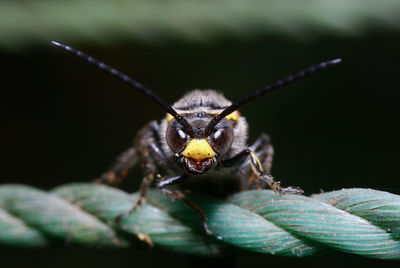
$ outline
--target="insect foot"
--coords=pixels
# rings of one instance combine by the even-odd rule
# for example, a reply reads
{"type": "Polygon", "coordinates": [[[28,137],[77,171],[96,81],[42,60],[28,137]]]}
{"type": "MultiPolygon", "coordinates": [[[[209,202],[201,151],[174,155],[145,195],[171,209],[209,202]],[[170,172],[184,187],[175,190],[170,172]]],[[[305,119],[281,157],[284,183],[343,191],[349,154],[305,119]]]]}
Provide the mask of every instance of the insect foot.
{"type": "Polygon", "coordinates": [[[301,188],[297,187],[289,187],[283,188],[279,187],[275,189],[275,192],[279,193],[281,195],[291,194],[302,195],[304,192],[301,188]]]}
{"type": "Polygon", "coordinates": [[[272,177],[268,175],[264,175],[260,176],[260,179],[268,184],[269,187],[275,192],[281,195],[291,194],[295,194],[300,195],[304,193],[304,192],[301,188],[297,187],[290,187],[282,188],[279,181],[274,181],[272,177]]]}
{"type": "Polygon", "coordinates": [[[201,217],[203,229],[207,235],[211,235],[213,234],[209,227],[207,223],[207,217],[204,211],[194,203],[187,198],[184,193],[186,192],[190,192],[191,191],[186,191],[170,190],[165,188],[159,187],[160,191],[167,196],[173,200],[182,200],[187,206],[193,210],[201,217]]]}
{"type": "Polygon", "coordinates": [[[146,198],[141,196],[133,207],[128,211],[117,216],[114,220],[115,224],[119,224],[124,218],[128,216],[134,212],[144,204],[146,200],[146,198]]]}

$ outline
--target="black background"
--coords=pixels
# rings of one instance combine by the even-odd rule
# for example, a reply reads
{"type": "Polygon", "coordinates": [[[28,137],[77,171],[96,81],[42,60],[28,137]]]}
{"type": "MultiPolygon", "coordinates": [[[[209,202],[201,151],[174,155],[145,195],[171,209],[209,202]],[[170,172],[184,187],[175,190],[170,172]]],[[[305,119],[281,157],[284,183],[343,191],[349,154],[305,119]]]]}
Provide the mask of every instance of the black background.
{"type": "MultiPolygon", "coordinates": [[[[152,89],[171,104],[190,89],[201,88],[219,89],[229,99],[234,100],[266,84],[317,62],[338,57],[343,57],[343,64],[317,74],[300,83],[266,96],[241,109],[250,126],[250,144],[263,132],[270,133],[276,152],[272,174],[285,185],[300,186],[309,194],[352,187],[371,188],[400,194],[400,186],[398,173],[399,135],[399,88],[400,36],[392,32],[377,31],[372,34],[350,38],[331,36],[320,36],[315,40],[301,42],[280,37],[260,36],[246,40],[223,39],[207,44],[174,41],[158,46],[135,42],[120,42],[105,46],[78,42],[70,44],[95,56],[125,72],[152,89]]],[[[22,183],[46,189],[70,182],[89,181],[105,171],[117,155],[128,147],[138,129],[151,120],[164,118],[163,110],[141,95],[114,79],[49,45],[34,45],[24,52],[0,51],[1,66],[0,117],[0,183],[22,183]]],[[[133,252],[129,250],[102,251],[72,248],[29,251],[3,249],[0,254],[4,264],[21,266],[26,264],[65,267],[110,266],[131,267],[173,265],[177,267],[187,266],[258,265],[302,264],[310,266],[329,263],[343,266],[355,263],[367,266],[396,263],[369,259],[337,253],[329,256],[304,259],[290,259],[271,256],[249,255],[219,259],[199,259],[159,250],[133,252]]],[[[140,183],[140,170],[136,169],[123,185],[126,190],[135,191],[140,183]]]]}

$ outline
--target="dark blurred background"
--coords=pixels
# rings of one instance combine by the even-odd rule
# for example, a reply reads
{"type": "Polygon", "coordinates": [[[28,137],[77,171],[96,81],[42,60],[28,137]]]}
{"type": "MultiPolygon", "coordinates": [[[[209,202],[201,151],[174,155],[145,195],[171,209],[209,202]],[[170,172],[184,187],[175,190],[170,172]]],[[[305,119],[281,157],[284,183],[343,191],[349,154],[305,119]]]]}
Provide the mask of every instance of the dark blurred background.
{"type": "MultiPolygon", "coordinates": [[[[351,187],[372,188],[400,194],[398,168],[399,138],[398,119],[399,114],[400,4],[396,1],[280,1],[207,1],[190,3],[186,1],[4,1],[0,1],[0,68],[1,78],[0,101],[0,183],[23,183],[46,189],[70,182],[89,181],[105,171],[117,155],[130,146],[137,130],[151,120],[164,118],[165,113],[148,99],[111,77],[51,46],[48,41],[55,40],[67,43],[86,52],[127,73],[172,103],[190,89],[218,89],[229,99],[235,100],[269,83],[317,62],[338,57],[343,58],[343,64],[320,73],[297,84],[262,98],[240,110],[250,124],[250,144],[263,132],[270,134],[276,151],[272,174],[286,185],[300,186],[309,194],[351,187]]],[[[9,250],[0,254],[6,264],[22,265],[26,262],[36,265],[54,266],[53,259],[67,266],[85,267],[92,266],[106,267],[115,264],[122,267],[159,265],[159,259],[175,266],[228,264],[234,266],[253,264],[317,264],[321,262],[340,264],[362,263],[366,266],[391,263],[338,254],[334,256],[301,260],[251,255],[233,259],[200,260],[157,250],[152,252],[73,250],[53,249],[44,251],[27,251],[9,250]],[[27,256],[15,262],[15,256],[27,256]]],[[[134,192],[141,180],[140,170],[136,168],[123,187],[134,192]]]]}

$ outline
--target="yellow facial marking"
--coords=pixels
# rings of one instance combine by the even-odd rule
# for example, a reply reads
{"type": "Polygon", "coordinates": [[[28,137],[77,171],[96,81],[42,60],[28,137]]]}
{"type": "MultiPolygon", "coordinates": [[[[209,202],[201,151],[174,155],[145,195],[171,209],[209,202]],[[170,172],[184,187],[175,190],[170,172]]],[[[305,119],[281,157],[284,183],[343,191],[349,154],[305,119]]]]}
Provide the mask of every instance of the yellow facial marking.
{"type": "Polygon", "coordinates": [[[175,118],[172,116],[172,115],[168,113],[166,117],[167,121],[168,122],[169,122],[173,119],[175,118]]]}
{"type": "Polygon", "coordinates": [[[182,154],[184,157],[191,158],[198,160],[200,160],[214,157],[215,156],[215,152],[214,151],[209,144],[205,139],[192,139],[186,147],[182,154]]]}
{"type": "Polygon", "coordinates": [[[239,120],[239,116],[240,116],[238,111],[236,111],[230,114],[225,117],[227,120],[232,120],[236,122],[239,120]]]}

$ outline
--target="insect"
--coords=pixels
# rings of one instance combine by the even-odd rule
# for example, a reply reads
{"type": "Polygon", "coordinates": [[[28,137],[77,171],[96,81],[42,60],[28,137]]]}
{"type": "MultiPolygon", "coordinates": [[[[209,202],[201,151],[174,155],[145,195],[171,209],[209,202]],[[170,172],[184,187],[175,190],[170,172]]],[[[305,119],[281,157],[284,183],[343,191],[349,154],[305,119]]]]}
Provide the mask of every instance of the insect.
{"type": "Polygon", "coordinates": [[[193,90],[172,105],[170,105],[152,91],[125,74],[82,52],[67,45],[52,41],[51,43],[88,63],[121,80],[149,98],[167,112],[166,117],[159,122],[153,121],[140,130],[135,139],[133,146],[120,155],[109,171],[100,176],[97,182],[113,185],[117,184],[128,175],[129,170],[140,161],[143,168],[144,176],[140,187],[138,200],[131,210],[117,217],[117,222],[127,215],[133,212],[145,202],[147,192],[156,179],[156,185],[161,192],[173,199],[183,200],[186,204],[202,217],[203,226],[206,233],[211,234],[206,222],[208,218],[203,211],[186,197],[183,189],[171,189],[171,185],[180,185],[192,177],[207,174],[225,173],[239,181],[239,189],[251,188],[251,184],[262,185],[267,184],[271,189],[280,194],[303,194],[302,189],[291,187],[284,188],[270,176],[273,153],[273,149],[267,135],[261,135],[252,146],[247,146],[248,130],[248,125],[244,117],[239,113],[238,109],[259,97],[302,79],[318,71],[340,63],[342,59],[336,59],[319,63],[255,91],[234,103],[226,99],[222,94],[212,90],[193,90]]]}

